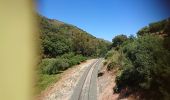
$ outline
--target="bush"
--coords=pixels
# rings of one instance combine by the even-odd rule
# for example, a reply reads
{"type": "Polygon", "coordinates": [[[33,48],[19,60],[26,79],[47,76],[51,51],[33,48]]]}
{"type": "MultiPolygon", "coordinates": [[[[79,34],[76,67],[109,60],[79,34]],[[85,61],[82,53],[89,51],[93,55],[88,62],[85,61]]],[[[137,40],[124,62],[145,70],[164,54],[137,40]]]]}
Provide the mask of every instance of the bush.
{"type": "Polygon", "coordinates": [[[107,59],[113,56],[115,52],[115,50],[112,50],[108,51],[105,57],[105,59],[107,59]]]}
{"type": "Polygon", "coordinates": [[[74,55],[74,53],[70,53],[68,54],[64,54],[64,55],[60,57],[54,58],[48,59],[50,58],[43,59],[40,65],[41,72],[44,74],[50,74],[48,75],[52,74],[55,74],[60,73],[60,72],[65,70],[74,65],[78,64],[83,61],[86,60],[86,57],[84,57],[81,55],[74,55]]]}
{"type": "Polygon", "coordinates": [[[122,34],[122,35],[115,36],[112,40],[113,43],[112,44],[113,47],[116,47],[122,45],[120,44],[124,44],[122,43],[128,40],[128,37],[127,36],[122,34]]]}
{"type": "Polygon", "coordinates": [[[170,95],[170,89],[168,84],[170,84],[170,81],[168,80],[170,76],[170,64],[169,57],[170,59],[170,54],[163,46],[163,41],[160,37],[156,36],[147,35],[147,36],[140,37],[135,40],[131,43],[124,45],[121,50],[122,50],[125,55],[126,59],[123,60],[124,64],[123,63],[123,67],[119,75],[117,75],[116,79],[117,89],[115,89],[119,91],[123,88],[130,87],[130,88],[135,90],[136,89],[144,91],[147,90],[151,91],[155,93],[158,93],[160,97],[164,95],[165,96],[168,92],[170,95]]]}
{"type": "Polygon", "coordinates": [[[64,53],[61,57],[61,58],[68,59],[70,59],[76,55],[72,52],[69,53],[65,54],[64,53]]]}
{"type": "Polygon", "coordinates": [[[115,67],[120,67],[122,64],[123,57],[122,53],[121,53],[118,51],[113,50],[111,51],[107,54],[111,54],[107,56],[110,58],[108,58],[109,62],[108,60],[109,63],[107,67],[108,70],[111,70],[115,67]],[[111,55],[111,56],[110,57],[110,55],[111,55]]]}
{"type": "Polygon", "coordinates": [[[36,84],[36,88],[35,86],[36,90],[35,88],[36,91],[35,91],[37,95],[41,93],[43,91],[49,86],[52,84],[53,84],[59,80],[61,76],[61,74],[50,75],[46,74],[40,74],[37,76],[39,76],[37,81],[36,84]]]}
{"type": "Polygon", "coordinates": [[[70,66],[67,60],[68,59],[57,59],[51,58],[53,59],[43,59],[41,65],[40,64],[42,72],[42,73],[47,74],[51,75],[49,74],[55,74],[61,72],[59,71],[64,71],[65,70],[70,66]]]}
{"type": "Polygon", "coordinates": [[[69,66],[72,66],[80,63],[81,62],[86,60],[87,58],[81,55],[76,55],[73,53],[67,53],[69,54],[65,54],[60,57],[66,59],[67,59],[69,64],[71,65],[69,66]]]}

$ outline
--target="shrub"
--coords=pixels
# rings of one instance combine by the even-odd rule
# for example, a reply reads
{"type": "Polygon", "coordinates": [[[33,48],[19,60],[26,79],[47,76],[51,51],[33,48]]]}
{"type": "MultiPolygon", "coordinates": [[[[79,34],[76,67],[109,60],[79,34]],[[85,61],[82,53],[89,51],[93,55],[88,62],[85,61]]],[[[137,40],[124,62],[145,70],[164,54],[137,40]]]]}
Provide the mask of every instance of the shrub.
{"type": "Polygon", "coordinates": [[[67,67],[68,69],[70,65],[69,64],[67,60],[68,59],[57,59],[51,58],[53,59],[43,59],[43,60],[40,66],[41,66],[42,73],[47,74],[55,74],[61,72],[59,71],[63,71],[67,69],[67,67]]]}
{"type": "Polygon", "coordinates": [[[47,58],[48,59],[43,59],[41,63],[40,64],[40,68],[42,73],[44,74],[48,73],[51,74],[49,72],[51,68],[52,68],[55,61],[55,59],[51,59],[47,58]]]}
{"type": "Polygon", "coordinates": [[[71,65],[69,66],[72,66],[80,63],[81,62],[86,60],[87,58],[81,55],[76,55],[73,53],[67,53],[69,54],[65,54],[60,57],[66,59],[67,59],[69,64],[71,65]]]}
{"type": "Polygon", "coordinates": [[[115,51],[116,50],[112,50],[108,51],[105,57],[105,59],[107,59],[113,56],[115,51]]]}
{"type": "Polygon", "coordinates": [[[154,91],[154,93],[158,93],[160,96],[161,97],[163,95],[167,95],[167,93],[170,93],[170,89],[168,85],[170,82],[169,80],[167,80],[170,75],[170,64],[169,57],[170,59],[170,54],[163,46],[163,41],[160,37],[156,36],[147,35],[147,36],[140,37],[135,40],[131,43],[124,45],[121,50],[122,50],[125,55],[126,59],[122,61],[124,62],[123,67],[119,75],[117,75],[116,79],[117,89],[115,89],[119,91],[123,88],[130,87],[130,88],[135,90],[136,89],[146,91],[144,90],[154,91]]]}
{"type": "MultiPolygon", "coordinates": [[[[118,51],[112,50],[111,53],[112,56],[109,56],[109,63],[107,67],[108,70],[112,70],[114,67],[118,67],[122,65],[123,56],[122,53],[121,53],[118,51]]],[[[109,51],[108,55],[110,53],[109,51]]]]}
{"type": "Polygon", "coordinates": [[[113,38],[112,41],[113,42],[112,45],[114,47],[121,46],[119,45],[123,44],[123,42],[124,42],[129,39],[128,38],[127,36],[122,34],[123,35],[119,35],[113,38]]]}
{"type": "Polygon", "coordinates": [[[65,54],[64,53],[61,57],[61,58],[68,59],[70,59],[76,55],[72,52],[69,53],[65,54]]]}
{"type": "Polygon", "coordinates": [[[43,59],[40,65],[41,72],[44,74],[50,74],[48,75],[52,74],[56,74],[67,69],[72,66],[78,64],[83,61],[86,60],[86,57],[84,57],[81,55],[74,55],[74,53],[70,53],[68,54],[64,54],[63,56],[55,58],[51,58],[51,59],[49,58],[43,59]]]}

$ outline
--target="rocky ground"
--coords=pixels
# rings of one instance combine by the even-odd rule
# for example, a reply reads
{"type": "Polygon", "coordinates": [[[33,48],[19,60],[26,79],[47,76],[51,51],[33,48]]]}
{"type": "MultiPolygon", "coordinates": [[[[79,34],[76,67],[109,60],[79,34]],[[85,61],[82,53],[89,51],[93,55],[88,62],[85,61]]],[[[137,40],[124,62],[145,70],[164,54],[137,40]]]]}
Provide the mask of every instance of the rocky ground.
{"type": "Polygon", "coordinates": [[[43,92],[42,92],[40,96],[38,96],[38,99],[41,100],[68,100],[70,97],[73,91],[73,90],[81,76],[82,76],[83,73],[89,65],[93,62],[94,62],[95,59],[90,59],[92,60],[87,60],[87,61],[82,63],[67,70],[63,73],[62,72],[62,77],[58,82],[51,86],[43,92]]]}

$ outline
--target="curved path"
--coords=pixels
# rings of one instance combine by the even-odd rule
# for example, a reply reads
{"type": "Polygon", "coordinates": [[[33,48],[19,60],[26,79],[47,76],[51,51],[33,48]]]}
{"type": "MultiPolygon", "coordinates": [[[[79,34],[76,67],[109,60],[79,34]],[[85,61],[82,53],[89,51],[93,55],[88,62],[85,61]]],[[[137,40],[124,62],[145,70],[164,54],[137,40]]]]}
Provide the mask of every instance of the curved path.
{"type": "Polygon", "coordinates": [[[91,64],[86,70],[83,74],[75,88],[71,97],[70,100],[97,100],[97,76],[98,70],[103,59],[101,58],[99,59],[98,59],[91,64]]]}

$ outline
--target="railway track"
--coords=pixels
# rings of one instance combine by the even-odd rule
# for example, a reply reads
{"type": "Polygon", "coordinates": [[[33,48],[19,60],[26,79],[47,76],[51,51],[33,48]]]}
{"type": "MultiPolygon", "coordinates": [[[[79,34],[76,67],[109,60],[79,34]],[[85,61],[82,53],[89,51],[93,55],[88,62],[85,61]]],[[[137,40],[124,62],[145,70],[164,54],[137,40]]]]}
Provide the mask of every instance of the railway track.
{"type": "Polygon", "coordinates": [[[101,58],[99,59],[98,59],[95,61],[88,67],[87,68],[85,72],[83,74],[75,88],[71,97],[70,100],[97,100],[97,77],[98,69],[102,60],[102,58],[101,58]]]}

